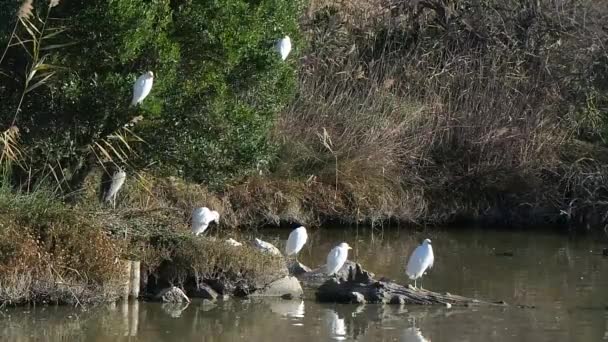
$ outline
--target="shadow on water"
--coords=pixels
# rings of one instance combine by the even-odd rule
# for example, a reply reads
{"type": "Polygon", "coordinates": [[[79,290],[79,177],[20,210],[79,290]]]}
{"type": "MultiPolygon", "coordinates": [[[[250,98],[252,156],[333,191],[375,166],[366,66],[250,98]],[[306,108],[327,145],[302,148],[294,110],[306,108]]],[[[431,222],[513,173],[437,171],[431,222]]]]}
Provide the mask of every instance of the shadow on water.
{"type": "MultiPolygon", "coordinates": [[[[222,301],[215,303],[195,301],[188,305],[177,305],[154,303],[123,303],[90,309],[85,311],[67,307],[6,308],[0,312],[0,339],[14,341],[48,340],[127,341],[304,341],[351,340],[364,341],[444,341],[461,340],[472,341],[608,341],[608,259],[600,255],[606,243],[587,237],[573,239],[547,232],[460,230],[456,231],[432,231],[421,233],[406,231],[384,231],[381,240],[377,233],[373,239],[364,231],[312,231],[309,243],[300,255],[302,262],[313,266],[322,264],[328,251],[337,243],[346,241],[354,247],[351,259],[361,262],[379,276],[385,276],[401,283],[409,282],[403,274],[407,255],[426,237],[432,238],[436,256],[435,266],[423,279],[426,288],[490,300],[504,300],[508,303],[534,305],[534,309],[521,309],[514,305],[504,308],[458,308],[373,305],[330,305],[315,303],[309,290],[304,300],[259,299],[222,301]]],[[[289,231],[265,232],[265,238],[284,240],[289,231]]]]}

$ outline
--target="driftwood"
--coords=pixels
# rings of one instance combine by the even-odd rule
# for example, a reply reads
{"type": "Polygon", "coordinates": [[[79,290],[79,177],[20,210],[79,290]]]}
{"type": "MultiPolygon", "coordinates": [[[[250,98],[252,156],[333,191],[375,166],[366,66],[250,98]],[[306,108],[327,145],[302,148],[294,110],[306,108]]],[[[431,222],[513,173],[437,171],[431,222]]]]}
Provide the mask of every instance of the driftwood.
{"type": "Polygon", "coordinates": [[[447,293],[438,293],[421,289],[415,289],[411,287],[406,287],[384,279],[378,280],[374,279],[373,275],[363,269],[359,263],[349,267],[348,276],[345,278],[332,277],[326,280],[316,291],[316,297],[318,301],[323,302],[350,303],[375,303],[398,304],[434,305],[455,306],[494,305],[507,305],[503,302],[487,302],[471,298],[468,298],[447,293]]]}

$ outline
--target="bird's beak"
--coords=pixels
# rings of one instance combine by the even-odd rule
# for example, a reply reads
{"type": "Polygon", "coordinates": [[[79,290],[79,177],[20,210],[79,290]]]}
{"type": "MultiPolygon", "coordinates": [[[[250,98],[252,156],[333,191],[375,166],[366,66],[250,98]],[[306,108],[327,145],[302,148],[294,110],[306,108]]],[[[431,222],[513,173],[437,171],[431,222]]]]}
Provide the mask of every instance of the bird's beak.
{"type": "Polygon", "coordinates": [[[349,251],[350,249],[354,249],[350,246],[348,246],[349,251]]]}

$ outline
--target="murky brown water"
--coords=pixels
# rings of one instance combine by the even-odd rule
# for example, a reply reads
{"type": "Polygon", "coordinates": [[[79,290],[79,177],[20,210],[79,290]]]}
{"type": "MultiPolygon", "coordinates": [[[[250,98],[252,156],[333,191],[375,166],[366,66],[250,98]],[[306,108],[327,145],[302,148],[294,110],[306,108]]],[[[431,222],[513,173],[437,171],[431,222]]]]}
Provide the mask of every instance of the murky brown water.
{"type": "MultiPolygon", "coordinates": [[[[231,301],[210,305],[194,302],[186,307],[146,303],[119,304],[86,311],[64,307],[13,308],[0,311],[0,339],[10,341],[50,340],[125,341],[314,341],[341,340],[374,341],[597,341],[608,340],[608,258],[599,255],[608,244],[605,239],[582,238],[570,239],[566,236],[547,233],[504,232],[471,230],[430,231],[422,234],[409,231],[377,233],[372,237],[368,231],[323,231],[312,233],[310,242],[302,253],[301,260],[310,265],[321,264],[332,246],[344,240],[355,248],[352,258],[361,262],[376,273],[403,282],[407,281],[403,272],[406,257],[423,237],[432,238],[436,257],[435,266],[424,279],[424,288],[492,300],[504,300],[511,304],[535,305],[534,309],[509,308],[475,309],[373,305],[322,305],[314,302],[311,292],[304,301],[263,300],[231,301]],[[514,256],[495,256],[504,252],[512,252],[514,256]]],[[[285,239],[288,232],[280,232],[285,239]]]]}

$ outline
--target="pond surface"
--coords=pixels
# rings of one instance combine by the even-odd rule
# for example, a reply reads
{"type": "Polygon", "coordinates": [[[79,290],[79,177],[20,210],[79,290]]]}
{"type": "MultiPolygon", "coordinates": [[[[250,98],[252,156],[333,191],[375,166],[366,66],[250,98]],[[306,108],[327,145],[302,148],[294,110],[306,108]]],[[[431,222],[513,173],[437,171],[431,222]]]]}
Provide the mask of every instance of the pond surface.
{"type": "MultiPolygon", "coordinates": [[[[195,301],[186,307],[148,303],[119,304],[85,310],[63,307],[12,308],[0,311],[0,340],[15,341],[46,340],[77,341],[304,341],[358,340],[363,341],[608,341],[608,257],[601,257],[601,249],[608,247],[606,238],[579,237],[574,239],[567,236],[545,232],[530,232],[489,231],[469,229],[432,230],[422,233],[403,230],[384,232],[352,229],[348,231],[326,230],[313,232],[300,258],[307,265],[323,264],[328,251],[338,242],[347,241],[353,248],[351,259],[358,261],[377,274],[405,283],[404,267],[407,256],[424,237],[432,238],[435,254],[435,266],[423,279],[423,287],[432,290],[491,300],[503,300],[512,305],[506,308],[457,308],[375,305],[327,305],[314,303],[314,292],[307,292],[305,300],[232,300],[211,305],[195,301]],[[515,304],[531,305],[535,308],[518,308],[515,304]]],[[[289,231],[265,232],[266,238],[279,235],[285,240],[289,231]]]]}

